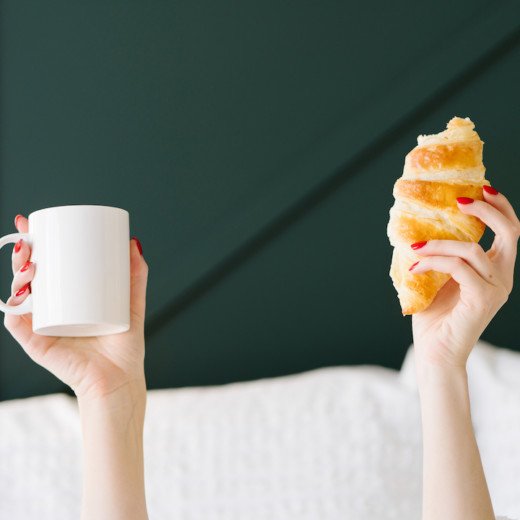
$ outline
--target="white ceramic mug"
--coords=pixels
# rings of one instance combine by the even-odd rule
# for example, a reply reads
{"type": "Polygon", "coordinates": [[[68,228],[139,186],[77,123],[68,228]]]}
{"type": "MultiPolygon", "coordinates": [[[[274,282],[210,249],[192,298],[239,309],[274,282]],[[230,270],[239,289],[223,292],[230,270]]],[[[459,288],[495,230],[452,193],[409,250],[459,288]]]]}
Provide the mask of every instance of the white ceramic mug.
{"type": "Polygon", "coordinates": [[[31,261],[35,266],[35,273],[31,285],[32,291],[20,305],[8,305],[0,300],[0,311],[18,315],[32,312],[32,326],[35,333],[48,336],[94,336],[124,332],[130,328],[130,267],[129,214],[125,209],[96,205],[68,205],[42,209],[31,213],[28,218],[29,225],[28,233],[13,233],[0,238],[0,248],[7,244],[23,239],[31,248],[31,261]]]}

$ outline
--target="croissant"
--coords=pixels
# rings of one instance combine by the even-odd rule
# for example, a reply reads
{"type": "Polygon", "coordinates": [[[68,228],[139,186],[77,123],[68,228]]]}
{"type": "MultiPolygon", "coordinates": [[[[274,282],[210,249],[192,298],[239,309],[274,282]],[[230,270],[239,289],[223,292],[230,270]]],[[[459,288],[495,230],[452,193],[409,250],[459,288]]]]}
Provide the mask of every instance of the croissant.
{"type": "Polygon", "coordinates": [[[452,277],[448,274],[432,271],[414,274],[408,268],[420,258],[410,246],[413,242],[436,239],[447,239],[478,242],[484,233],[486,225],[475,216],[462,214],[457,205],[456,198],[462,196],[483,200],[482,187],[491,183],[484,178],[485,170],[482,160],[483,143],[475,131],[473,122],[468,118],[453,117],[449,122],[446,130],[434,135],[419,135],[417,146],[406,155],[403,174],[395,183],[393,188],[394,204],[390,210],[387,234],[393,248],[390,276],[398,295],[403,316],[423,311],[431,304],[440,288],[452,277]]]}

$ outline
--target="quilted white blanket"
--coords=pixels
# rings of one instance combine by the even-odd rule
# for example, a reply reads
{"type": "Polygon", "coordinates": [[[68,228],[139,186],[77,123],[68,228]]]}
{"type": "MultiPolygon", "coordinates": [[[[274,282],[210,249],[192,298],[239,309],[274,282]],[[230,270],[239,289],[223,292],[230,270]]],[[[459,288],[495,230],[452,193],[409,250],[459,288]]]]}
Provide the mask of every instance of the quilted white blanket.
{"type": "MultiPolygon", "coordinates": [[[[413,362],[413,350],[410,346],[401,372],[375,366],[359,366],[326,368],[289,376],[213,387],[158,390],[149,391],[145,429],[147,503],[151,519],[200,520],[420,520],[421,491],[421,439],[419,406],[413,362]]],[[[76,400],[62,393],[0,403],[0,517],[12,520],[68,520],[79,518],[81,487],[81,436],[76,400]]],[[[479,341],[471,356],[468,365],[473,421],[496,513],[520,519],[520,354],[479,341]]]]}

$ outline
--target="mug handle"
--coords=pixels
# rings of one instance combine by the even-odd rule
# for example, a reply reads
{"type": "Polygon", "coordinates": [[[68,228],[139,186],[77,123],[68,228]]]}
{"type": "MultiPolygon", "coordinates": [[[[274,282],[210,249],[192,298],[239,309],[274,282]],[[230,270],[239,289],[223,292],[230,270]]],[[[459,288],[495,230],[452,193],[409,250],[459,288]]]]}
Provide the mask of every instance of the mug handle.
{"type": "MultiPolygon", "coordinates": [[[[24,301],[20,304],[15,306],[6,304],[0,298],[0,310],[7,314],[20,315],[32,312],[32,294],[29,294],[24,301]]],[[[21,239],[26,239],[30,240],[32,236],[28,233],[14,233],[12,234],[6,235],[0,238],[0,248],[10,243],[15,243],[21,239]]]]}

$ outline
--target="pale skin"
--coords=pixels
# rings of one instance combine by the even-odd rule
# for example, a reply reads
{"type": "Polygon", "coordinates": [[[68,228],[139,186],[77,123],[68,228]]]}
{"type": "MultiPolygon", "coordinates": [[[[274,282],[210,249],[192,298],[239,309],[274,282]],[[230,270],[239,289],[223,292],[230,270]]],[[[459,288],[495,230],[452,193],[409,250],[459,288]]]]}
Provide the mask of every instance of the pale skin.
{"type": "MultiPolygon", "coordinates": [[[[423,427],[423,520],[494,520],[493,510],[471,422],[466,371],[466,362],[475,343],[498,310],[507,300],[513,285],[513,274],[520,223],[505,195],[484,193],[484,200],[458,206],[462,212],[477,216],[496,234],[492,248],[485,253],[480,246],[468,242],[433,240],[415,252],[423,256],[412,272],[416,273],[433,270],[449,273],[452,277],[439,293],[428,309],[413,316],[412,322],[423,427]]],[[[72,388],[77,396],[82,427],[84,455],[82,520],[143,520],[148,519],[145,496],[143,453],[143,430],[146,402],[146,386],[144,372],[144,321],[148,267],[135,242],[131,239],[131,329],[126,333],[107,336],[84,338],[57,338],[32,334],[30,314],[21,316],[5,315],[4,325],[30,357],[72,388]]],[[[16,297],[15,293],[32,280],[37,265],[30,264],[26,271],[22,270],[31,253],[28,244],[24,242],[12,258],[13,278],[10,304],[17,305],[27,297],[29,290],[16,297]]],[[[18,231],[27,232],[28,220],[21,215],[16,221],[18,231]]]]}
{"type": "Polygon", "coordinates": [[[450,274],[451,278],[439,292],[433,303],[424,311],[413,315],[412,322],[417,377],[421,404],[423,436],[423,520],[494,520],[495,517],[471,421],[466,366],[471,351],[481,334],[498,311],[506,302],[512,290],[518,239],[520,235],[520,223],[513,208],[505,196],[500,193],[492,194],[483,189],[484,202],[476,200],[467,204],[456,203],[463,213],[476,216],[496,234],[492,246],[487,252],[476,243],[445,240],[431,240],[415,252],[423,256],[411,273],[419,273],[432,270],[450,274]]]}
{"type": "MultiPolygon", "coordinates": [[[[134,240],[130,240],[131,284],[131,325],[128,332],[97,337],[65,338],[43,336],[32,333],[31,314],[19,316],[5,314],[4,325],[30,357],[73,389],[77,397],[83,437],[83,491],[81,520],[144,520],[148,519],[145,496],[143,452],[143,431],[146,403],[146,387],[144,369],[144,323],[148,267],[134,240]]],[[[28,296],[29,288],[17,297],[17,292],[32,280],[37,266],[32,264],[23,272],[23,267],[29,259],[31,251],[28,244],[22,241],[19,250],[13,249],[12,259],[13,279],[9,304],[18,305],[28,296]]],[[[16,220],[17,231],[28,232],[28,220],[20,215],[16,220]]]]}

